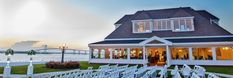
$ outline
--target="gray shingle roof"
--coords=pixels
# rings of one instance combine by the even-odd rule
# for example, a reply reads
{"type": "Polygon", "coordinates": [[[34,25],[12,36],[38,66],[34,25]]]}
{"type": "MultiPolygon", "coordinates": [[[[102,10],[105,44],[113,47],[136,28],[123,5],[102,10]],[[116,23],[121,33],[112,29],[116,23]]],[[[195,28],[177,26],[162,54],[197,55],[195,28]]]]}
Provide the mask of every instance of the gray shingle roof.
{"type": "MultiPolygon", "coordinates": [[[[122,25],[116,29],[104,39],[108,39],[127,38],[149,38],[154,36],[163,37],[178,37],[197,36],[214,36],[229,35],[233,35],[218,25],[214,23],[211,24],[209,19],[208,19],[199,13],[195,10],[189,7],[181,7],[179,8],[162,9],[158,10],[149,10],[139,11],[134,14],[125,20],[121,23],[122,25]],[[185,32],[172,32],[171,30],[167,31],[154,31],[151,33],[132,33],[132,24],[131,20],[135,20],[150,19],[170,18],[175,17],[187,17],[189,16],[194,16],[194,27],[195,31],[185,32]]],[[[122,20],[121,18],[120,20],[122,20]]]]}

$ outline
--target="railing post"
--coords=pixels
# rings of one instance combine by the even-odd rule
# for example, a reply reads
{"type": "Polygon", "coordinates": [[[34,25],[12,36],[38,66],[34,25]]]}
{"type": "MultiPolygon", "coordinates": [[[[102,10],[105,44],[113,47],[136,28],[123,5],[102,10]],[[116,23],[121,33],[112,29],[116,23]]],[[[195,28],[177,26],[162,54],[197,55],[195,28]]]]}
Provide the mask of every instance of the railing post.
{"type": "Polygon", "coordinates": [[[28,67],[27,71],[27,75],[28,77],[32,77],[33,75],[33,67],[32,60],[31,60],[28,67]]]}
{"type": "Polygon", "coordinates": [[[3,74],[3,78],[10,78],[11,72],[10,61],[7,61],[7,64],[4,68],[3,74]]]}

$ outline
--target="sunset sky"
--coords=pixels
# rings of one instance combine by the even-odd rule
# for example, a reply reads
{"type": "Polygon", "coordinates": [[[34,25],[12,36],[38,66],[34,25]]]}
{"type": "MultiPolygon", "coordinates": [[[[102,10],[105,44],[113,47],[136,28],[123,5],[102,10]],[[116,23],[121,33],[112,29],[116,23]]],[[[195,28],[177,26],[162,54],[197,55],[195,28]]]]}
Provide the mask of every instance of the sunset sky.
{"type": "Polygon", "coordinates": [[[134,13],[139,10],[145,10],[158,9],[180,7],[191,7],[195,9],[201,9],[206,10],[220,18],[220,25],[227,30],[233,33],[233,24],[232,20],[233,16],[233,0],[179,0],[0,0],[0,47],[9,47],[16,42],[23,41],[31,40],[36,41],[41,41],[36,45],[48,44],[49,47],[57,47],[65,42],[70,48],[83,49],[88,49],[88,43],[94,42],[102,40],[109,34],[114,30],[114,23],[119,19],[126,14],[130,14],[134,13]]]}

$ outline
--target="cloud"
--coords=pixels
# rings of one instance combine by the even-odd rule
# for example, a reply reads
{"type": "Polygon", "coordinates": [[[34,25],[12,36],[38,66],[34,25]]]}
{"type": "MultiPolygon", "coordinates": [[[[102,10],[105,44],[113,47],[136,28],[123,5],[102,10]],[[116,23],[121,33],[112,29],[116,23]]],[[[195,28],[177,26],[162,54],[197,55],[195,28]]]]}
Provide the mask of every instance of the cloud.
{"type": "Polygon", "coordinates": [[[73,45],[70,47],[75,48],[87,48],[87,44],[91,42],[101,40],[110,32],[111,27],[106,21],[105,23],[106,20],[94,14],[87,12],[86,12],[81,9],[82,7],[73,6],[68,4],[61,0],[11,0],[7,1],[1,1],[5,4],[4,7],[4,26],[1,26],[0,29],[2,28],[6,30],[0,32],[5,34],[0,34],[0,37],[16,38],[20,37],[19,41],[32,40],[43,41],[50,45],[54,46],[63,43],[70,43],[67,45],[73,45]]]}

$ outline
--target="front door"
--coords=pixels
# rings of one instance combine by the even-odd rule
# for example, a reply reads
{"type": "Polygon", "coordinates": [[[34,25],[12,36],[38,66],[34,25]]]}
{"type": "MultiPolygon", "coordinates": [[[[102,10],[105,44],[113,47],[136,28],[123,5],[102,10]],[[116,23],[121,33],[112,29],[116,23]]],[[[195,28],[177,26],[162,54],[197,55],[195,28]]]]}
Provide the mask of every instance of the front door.
{"type": "Polygon", "coordinates": [[[151,66],[157,65],[158,66],[162,66],[166,64],[166,49],[161,47],[162,48],[159,47],[157,48],[147,48],[147,49],[148,58],[147,56],[149,64],[151,66]]]}

